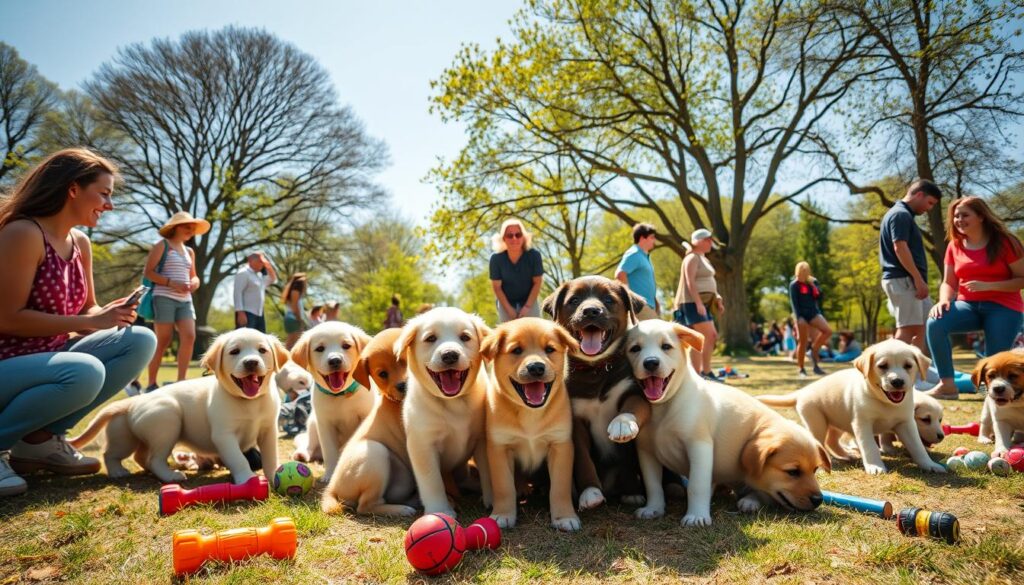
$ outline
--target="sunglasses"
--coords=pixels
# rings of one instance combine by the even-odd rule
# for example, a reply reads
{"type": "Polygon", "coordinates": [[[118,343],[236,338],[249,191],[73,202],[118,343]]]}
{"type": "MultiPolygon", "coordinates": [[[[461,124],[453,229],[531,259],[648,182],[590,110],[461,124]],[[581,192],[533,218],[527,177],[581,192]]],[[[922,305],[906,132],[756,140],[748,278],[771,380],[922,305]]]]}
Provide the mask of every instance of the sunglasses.
{"type": "Polygon", "coordinates": [[[511,233],[508,233],[504,235],[504,239],[518,239],[523,237],[523,234],[520,232],[515,232],[511,233]]]}

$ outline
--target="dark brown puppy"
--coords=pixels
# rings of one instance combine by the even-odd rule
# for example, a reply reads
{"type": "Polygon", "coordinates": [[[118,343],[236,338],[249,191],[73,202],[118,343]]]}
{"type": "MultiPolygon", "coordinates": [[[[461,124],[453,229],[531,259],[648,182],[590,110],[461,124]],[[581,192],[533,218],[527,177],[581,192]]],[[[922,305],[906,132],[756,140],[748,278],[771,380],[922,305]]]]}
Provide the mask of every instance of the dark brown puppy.
{"type": "Polygon", "coordinates": [[[634,378],[625,354],[625,333],[636,321],[636,315],[646,302],[619,282],[598,276],[586,276],[565,283],[544,300],[542,307],[580,343],[580,352],[569,356],[566,383],[573,411],[574,473],[580,509],[593,508],[605,502],[605,493],[621,495],[632,504],[642,502],[643,487],[640,481],[638,460],[633,440],[649,417],[651,408],[634,378]]]}

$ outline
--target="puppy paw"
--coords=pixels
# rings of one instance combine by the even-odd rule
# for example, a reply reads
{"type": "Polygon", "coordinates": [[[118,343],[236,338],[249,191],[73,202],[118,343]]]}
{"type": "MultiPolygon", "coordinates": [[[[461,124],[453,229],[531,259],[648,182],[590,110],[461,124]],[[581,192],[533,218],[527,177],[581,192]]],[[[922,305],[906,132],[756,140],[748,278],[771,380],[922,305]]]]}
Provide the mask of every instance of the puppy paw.
{"type": "Polygon", "coordinates": [[[621,502],[627,505],[634,506],[641,506],[646,503],[646,499],[644,495],[625,495],[620,498],[621,502]]]}
{"type": "Polygon", "coordinates": [[[503,529],[506,529],[515,527],[517,519],[515,515],[503,514],[491,514],[489,517],[495,520],[499,527],[503,529]]]}
{"type": "Polygon", "coordinates": [[[458,516],[456,511],[451,508],[444,508],[442,509],[425,509],[424,514],[438,513],[447,515],[456,520],[458,516]]]}
{"type": "Polygon", "coordinates": [[[398,517],[410,517],[415,516],[417,512],[416,508],[409,506],[399,505],[394,508],[392,515],[398,517]]]}
{"type": "Polygon", "coordinates": [[[994,449],[991,455],[991,458],[1005,458],[1005,457],[1008,452],[1006,449],[994,449]]]}
{"type": "Polygon", "coordinates": [[[634,415],[628,413],[624,413],[614,417],[607,428],[610,440],[617,443],[625,443],[635,439],[639,431],[639,426],[634,415]]]}
{"type": "Polygon", "coordinates": [[[894,446],[890,445],[885,445],[880,448],[881,452],[882,453],[889,456],[898,456],[901,451],[894,446]]]}
{"type": "Polygon", "coordinates": [[[634,516],[639,519],[646,520],[655,519],[664,516],[664,507],[646,506],[637,509],[634,513],[634,516]]]}
{"type": "Polygon", "coordinates": [[[752,494],[749,494],[738,500],[737,504],[738,510],[742,513],[753,513],[759,510],[762,506],[761,500],[752,494]]]}
{"type": "Polygon", "coordinates": [[[977,441],[982,444],[990,444],[994,443],[993,439],[981,432],[977,438],[977,441]]]}
{"type": "Polygon", "coordinates": [[[552,521],[552,527],[560,531],[567,532],[575,532],[581,530],[581,521],[576,515],[562,518],[554,518],[552,521]]]}
{"type": "Polygon", "coordinates": [[[169,474],[165,477],[160,477],[161,481],[165,483],[179,483],[183,482],[188,478],[185,474],[180,471],[174,470],[169,474]]]}
{"type": "Polygon", "coordinates": [[[691,514],[687,513],[681,520],[680,524],[687,527],[696,526],[710,526],[712,522],[710,515],[698,514],[691,514]]]}
{"type": "Polygon", "coordinates": [[[887,468],[883,465],[877,465],[869,464],[865,463],[865,471],[870,475],[879,475],[887,473],[887,468]]]}
{"type": "Polygon", "coordinates": [[[599,488],[593,487],[588,487],[579,495],[579,510],[587,510],[595,508],[601,505],[605,502],[605,497],[599,488]]]}
{"type": "Polygon", "coordinates": [[[925,470],[930,473],[938,473],[943,474],[947,473],[946,467],[941,464],[932,461],[928,461],[926,465],[921,467],[925,470]]]}
{"type": "Polygon", "coordinates": [[[132,474],[126,469],[122,467],[120,468],[108,468],[107,473],[110,478],[118,479],[128,477],[132,474]]]}
{"type": "Polygon", "coordinates": [[[302,450],[295,450],[292,455],[292,460],[302,462],[308,463],[310,461],[310,457],[308,451],[302,450]]]}

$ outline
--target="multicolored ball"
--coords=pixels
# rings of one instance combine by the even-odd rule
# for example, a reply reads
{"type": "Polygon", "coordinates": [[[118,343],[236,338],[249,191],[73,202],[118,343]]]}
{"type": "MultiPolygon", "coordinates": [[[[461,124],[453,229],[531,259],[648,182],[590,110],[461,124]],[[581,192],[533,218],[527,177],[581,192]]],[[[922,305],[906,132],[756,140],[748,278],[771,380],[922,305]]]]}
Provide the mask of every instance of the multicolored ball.
{"type": "Polygon", "coordinates": [[[290,461],[278,466],[274,474],[273,483],[274,491],[280,495],[285,496],[300,497],[304,495],[312,488],[314,481],[312,470],[306,464],[296,461],[290,461]]]}
{"type": "Polygon", "coordinates": [[[999,457],[990,459],[987,465],[990,472],[998,476],[1006,476],[1010,474],[1012,469],[1008,461],[999,457]]]}
{"type": "Polygon", "coordinates": [[[959,472],[968,468],[962,457],[957,456],[953,456],[946,459],[945,465],[949,471],[954,472],[959,472]]]}
{"type": "Polygon", "coordinates": [[[963,457],[964,462],[969,469],[976,470],[984,469],[988,463],[990,457],[988,454],[981,451],[972,451],[963,457]]]}

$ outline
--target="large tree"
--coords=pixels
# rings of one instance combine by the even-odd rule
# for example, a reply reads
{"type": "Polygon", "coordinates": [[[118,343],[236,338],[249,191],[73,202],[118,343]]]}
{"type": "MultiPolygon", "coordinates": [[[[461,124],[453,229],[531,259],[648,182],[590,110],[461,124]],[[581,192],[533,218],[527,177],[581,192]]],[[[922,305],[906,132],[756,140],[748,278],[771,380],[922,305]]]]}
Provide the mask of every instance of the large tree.
{"type": "Polygon", "coordinates": [[[36,135],[47,113],[54,108],[59,98],[59,91],[55,84],[45,79],[34,66],[22,59],[14,48],[0,41],[0,147],[3,157],[0,161],[0,183],[12,172],[26,165],[26,160],[39,151],[36,135]]]}
{"type": "Polygon", "coordinates": [[[444,118],[467,122],[470,138],[458,157],[437,169],[447,187],[445,205],[457,210],[477,204],[477,197],[520,197],[504,187],[508,174],[534,173],[537,165],[561,156],[573,161],[567,198],[587,198],[629,226],[645,211],[657,218],[660,244],[682,256],[680,221],[666,210],[663,201],[671,201],[691,226],[707,226],[727,245],[710,256],[731,309],[723,318],[724,340],[731,345],[748,345],[744,258],[755,226],[767,212],[823,182],[829,170],[813,168],[800,154],[817,136],[819,125],[859,77],[875,73],[862,59],[867,35],[819,8],[821,2],[678,0],[671,1],[535,0],[513,22],[514,39],[486,52],[474,46],[465,46],[436,85],[435,107],[444,118]],[[785,197],[769,199],[781,178],[792,169],[798,181],[785,197]]]}
{"type": "Polygon", "coordinates": [[[213,230],[194,241],[197,268],[203,285],[194,295],[199,323],[203,323],[217,285],[236,270],[247,252],[277,242],[310,245],[326,223],[335,224],[373,201],[379,192],[370,179],[386,162],[385,146],[367,136],[351,109],[341,106],[327,72],[310,55],[262,30],[229,27],[218,31],[189,32],[176,40],[162,39],[121,49],[85,86],[102,122],[125,137],[126,147],[120,159],[127,192],[126,212],[117,214],[118,224],[104,227],[106,237],[144,250],[156,241],[155,231],[173,211],[184,210],[212,222],[213,230]]]}

